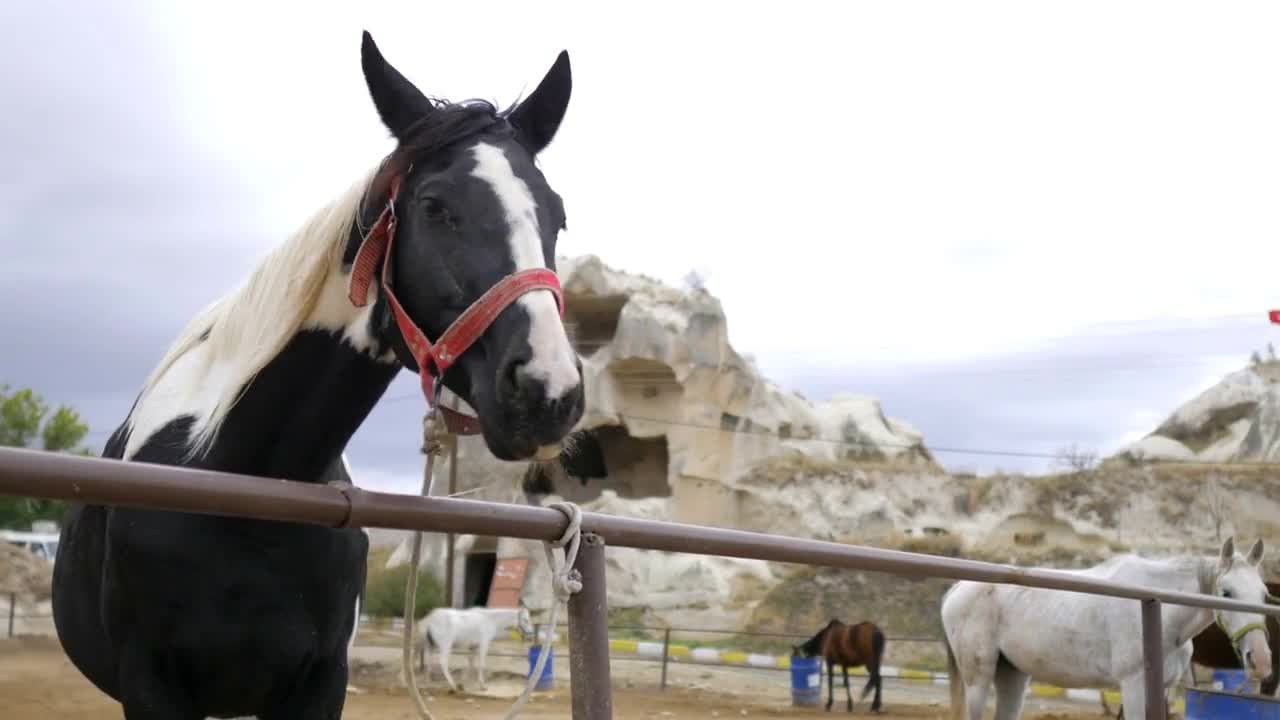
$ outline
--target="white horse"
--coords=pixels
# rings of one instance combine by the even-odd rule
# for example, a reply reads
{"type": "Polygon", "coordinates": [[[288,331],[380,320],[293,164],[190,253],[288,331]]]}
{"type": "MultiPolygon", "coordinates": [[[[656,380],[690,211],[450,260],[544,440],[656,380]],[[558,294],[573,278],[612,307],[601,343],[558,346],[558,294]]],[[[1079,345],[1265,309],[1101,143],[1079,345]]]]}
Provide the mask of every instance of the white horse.
{"type": "Polygon", "coordinates": [[[477,606],[465,609],[437,608],[428,613],[418,624],[418,669],[426,668],[430,680],[429,660],[427,654],[429,646],[437,648],[440,656],[439,663],[448,685],[456,692],[458,688],[449,671],[449,657],[454,646],[474,649],[467,662],[482,689],[486,684],[484,671],[488,647],[498,633],[516,625],[525,638],[534,632],[528,608],[522,606],[518,608],[489,608],[477,606]],[[478,654],[478,669],[475,661],[478,654]]]}
{"type": "MultiPolygon", "coordinates": [[[[1165,657],[1163,673],[1166,705],[1166,718],[1172,717],[1171,703],[1169,703],[1169,691],[1186,678],[1191,678],[1191,658],[1194,650],[1192,641],[1188,641],[1165,657]]],[[[1123,705],[1119,708],[1119,712],[1113,714],[1102,687],[1099,694],[1102,707],[1102,714],[1108,717],[1114,717],[1120,720],[1124,719],[1123,705]]]]}
{"type": "MultiPolygon", "coordinates": [[[[994,680],[997,691],[996,720],[1017,720],[1031,678],[1066,688],[1120,687],[1126,717],[1145,718],[1145,704],[1140,603],[1136,600],[1009,585],[961,581],[947,591],[942,600],[941,614],[947,645],[953,718],[960,718],[967,697],[967,720],[981,720],[989,687],[994,680]]],[[[1245,558],[1235,552],[1232,539],[1226,540],[1217,559],[1195,556],[1180,556],[1156,561],[1125,554],[1090,568],[1063,572],[1150,588],[1217,595],[1263,605],[1267,592],[1258,568],[1264,552],[1260,538],[1245,558]]],[[[1233,640],[1251,671],[1261,678],[1269,672],[1271,660],[1262,615],[1165,604],[1161,609],[1164,682],[1167,688],[1182,674],[1181,660],[1169,662],[1169,654],[1180,654],[1195,635],[1215,620],[1233,640]]]]}

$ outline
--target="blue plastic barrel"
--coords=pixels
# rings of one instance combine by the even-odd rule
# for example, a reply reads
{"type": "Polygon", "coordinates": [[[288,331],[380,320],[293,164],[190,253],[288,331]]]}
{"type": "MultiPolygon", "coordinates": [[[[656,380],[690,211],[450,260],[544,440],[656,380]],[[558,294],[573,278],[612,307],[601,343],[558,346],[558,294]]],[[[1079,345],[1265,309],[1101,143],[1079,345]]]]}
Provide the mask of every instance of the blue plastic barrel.
{"type": "MultiPolygon", "coordinates": [[[[553,688],[553,671],[554,651],[552,647],[546,649],[547,657],[543,667],[543,671],[535,686],[535,690],[544,691],[553,688]]],[[[542,649],[538,644],[528,648],[528,670],[526,679],[532,676],[535,671],[539,656],[542,649]]]]}
{"type": "Polygon", "coordinates": [[[821,704],[822,692],[822,669],[820,657],[802,657],[792,656],[790,662],[792,700],[794,706],[815,706],[821,704]]]}
{"type": "Polygon", "coordinates": [[[1248,675],[1245,670],[1231,669],[1215,669],[1212,674],[1212,681],[1216,689],[1218,683],[1221,683],[1221,690],[1230,693],[1234,693],[1243,692],[1248,690],[1248,675]]]}
{"type": "Polygon", "coordinates": [[[1280,700],[1256,695],[1246,695],[1200,688],[1188,688],[1186,692],[1185,707],[1185,720],[1280,720],[1280,700]]]}

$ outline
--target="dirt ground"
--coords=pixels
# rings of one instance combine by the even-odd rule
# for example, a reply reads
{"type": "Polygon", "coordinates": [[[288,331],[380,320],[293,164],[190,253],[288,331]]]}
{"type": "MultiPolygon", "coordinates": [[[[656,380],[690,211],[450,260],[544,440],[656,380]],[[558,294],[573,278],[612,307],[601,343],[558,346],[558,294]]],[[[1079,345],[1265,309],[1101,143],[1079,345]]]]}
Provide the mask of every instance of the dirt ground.
{"type": "MultiPolygon", "coordinates": [[[[713,673],[701,668],[672,668],[667,691],[658,692],[655,666],[645,663],[613,662],[614,717],[620,720],[648,720],[654,718],[831,717],[820,708],[792,708],[783,673],[780,678],[762,678],[732,671],[713,673]]],[[[0,641],[0,718],[7,720],[116,720],[123,717],[119,706],[94,688],[68,661],[53,637],[29,637],[0,641]]],[[[353,683],[360,692],[349,693],[343,717],[347,720],[416,720],[416,714],[385,655],[395,653],[391,648],[364,648],[353,661],[353,683]]],[[[468,720],[503,717],[520,686],[518,658],[491,658],[486,695],[448,694],[437,671],[433,682],[419,681],[428,688],[428,706],[438,719],[461,718],[468,720]]],[[[885,711],[880,718],[944,718],[946,709],[942,704],[944,688],[920,688],[909,690],[885,683],[885,711]]],[[[534,720],[570,717],[568,680],[557,673],[555,689],[545,693],[535,693],[520,716],[534,720]]],[[[1069,714],[1031,710],[1025,717],[1029,720],[1099,720],[1097,708],[1082,708],[1069,714]]],[[[464,682],[466,661],[460,658],[452,664],[456,680],[464,682]]],[[[856,715],[867,715],[866,703],[855,709],[856,715]]],[[[838,687],[835,710],[843,706],[838,687]]]]}

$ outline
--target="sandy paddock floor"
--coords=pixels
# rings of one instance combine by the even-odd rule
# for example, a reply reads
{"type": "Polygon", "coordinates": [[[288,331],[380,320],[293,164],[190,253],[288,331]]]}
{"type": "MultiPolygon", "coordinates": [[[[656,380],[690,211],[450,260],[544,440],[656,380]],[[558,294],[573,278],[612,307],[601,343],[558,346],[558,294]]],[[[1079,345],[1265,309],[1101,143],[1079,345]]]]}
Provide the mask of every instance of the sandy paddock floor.
{"type": "MultiPolygon", "coordinates": [[[[819,717],[844,716],[840,687],[831,716],[819,708],[791,707],[786,674],[672,666],[666,692],[657,691],[658,669],[655,664],[620,661],[613,662],[614,717],[623,720],[659,718],[819,717]]],[[[123,717],[119,705],[100,693],[72,667],[53,637],[29,637],[0,641],[0,719],[15,720],[116,720],[123,717]]],[[[353,662],[353,683],[361,692],[349,694],[343,717],[349,720],[417,720],[409,699],[396,680],[396,652],[392,647],[358,647],[353,662]]],[[[490,659],[488,686],[483,694],[449,694],[437,670],[432,682],[420,681],[428,690],[428,704],[437,718],[502,718],[520,687],[523,658],[495,657],[490,659]]],[[[915,687],[885,682],[885,718],[945,718],[945,688],[919,684],[915,687]]],[[[521,715],[525,719],[569,718],[569,690],[562,659],[556,658],[556,688],[546,693],[536,693],[521,715]]],[[[1028,720],[1098,720],[1101,716],[1098,707],[1036,708],[1029,698],[1028,720]]],[[[467,681],[465,657],[451,663],[456,681],[467,681]]],[[[855,715],[868,715],[866,703],[855,708],[855,715]]]]}

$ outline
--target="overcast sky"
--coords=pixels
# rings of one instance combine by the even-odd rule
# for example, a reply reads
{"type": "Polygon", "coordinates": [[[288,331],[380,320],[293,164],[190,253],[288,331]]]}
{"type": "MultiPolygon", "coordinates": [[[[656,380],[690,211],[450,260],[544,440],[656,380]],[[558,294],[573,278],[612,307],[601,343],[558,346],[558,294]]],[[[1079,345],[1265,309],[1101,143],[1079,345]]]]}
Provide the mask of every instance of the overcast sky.
{"type": "MultiPolygon", "coordinates": [[[[1279,303],[1280,96],[1273,91],[1280,60],[1280,6],[1273,3],[684,3],[404,3],[228,2],[208,4],[54,1],[0,6],[3,124],[0,128],[0,379],[78,406],[92,425],[95,448],[126,413],[141,381],[190,314],[237,283],[265,250],[390,149],[359,74],[360,30],[369,28],[386,56],[428,93],[455,99],[480,96],[505,104],[537,83],[562,47],[572,53],[574,92],[567,118],[541,164],[569,209],[562,253],[596,253],[615,266],[677,282],[691,268],[702,268],[729,315],[731,340],[779,381],[817,399],[841,391],[878,396],[889,414],[917,425],[948,466],[979,470],[1044,467],[1045,460],[959,450],[1048,453],[1071,442],[1108,452],[1152,429],[1167,413],[1280,334],[1264,314],[1279,303]]],[[[409,490],[415,482],[421,402],[406,372],[350,448],[362,484],[409,490]]]]}

